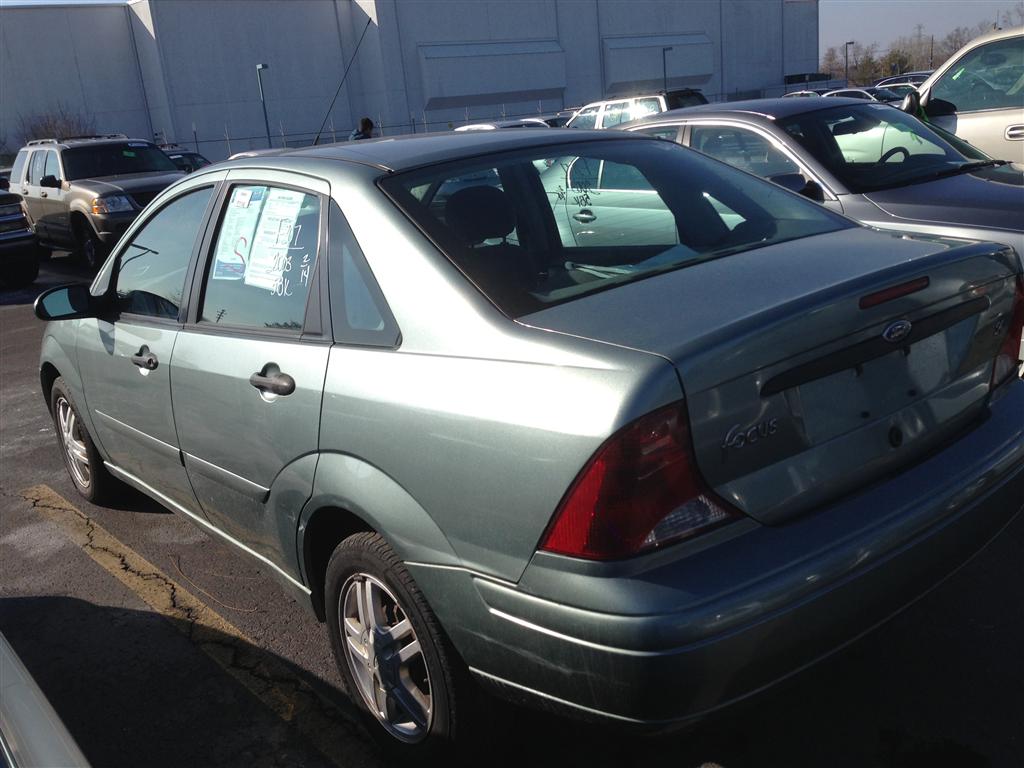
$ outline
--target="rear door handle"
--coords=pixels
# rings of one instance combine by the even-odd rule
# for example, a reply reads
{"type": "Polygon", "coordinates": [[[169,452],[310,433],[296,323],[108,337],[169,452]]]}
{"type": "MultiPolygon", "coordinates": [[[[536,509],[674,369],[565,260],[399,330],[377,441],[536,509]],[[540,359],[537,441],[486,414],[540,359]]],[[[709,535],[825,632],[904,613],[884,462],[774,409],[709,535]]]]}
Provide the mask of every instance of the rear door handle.
{"type": "Polygon", "coordinates": [[[40,197],[46,198],[49,195],[45,192],[40,192],[40,197]]]}
{"type": "Polygon", "coordinates": [[[280,371],[275,364],[269,363],[260,371],[254,373],[250,376],[249,383],[255,388],[263,392],[281,396],[286,396],[292,394],[296,387],[294,379],[289,375],[280,371]]]}
{"type": "Polygon", "coordinates": [[[571,217],[581,223],[590,223],[596,220],[596,216],[588,209],[582,209],[571,217]]]}
{"type": "Polygon", "coordinates": [[[1005,130],[1004,137],[1008,140],[1012,141],[1019,140],[1024,140],[1024,124],[1009,125],[1005,130]]]}
{"type": "Polygon", "coordinates": [[[146,370],[155,370],[158,366],[158,359],[156,355],[150,352],[148,346],[143,345],[138,353],[130,357],[132,363],[137,366],[146,370]]]}

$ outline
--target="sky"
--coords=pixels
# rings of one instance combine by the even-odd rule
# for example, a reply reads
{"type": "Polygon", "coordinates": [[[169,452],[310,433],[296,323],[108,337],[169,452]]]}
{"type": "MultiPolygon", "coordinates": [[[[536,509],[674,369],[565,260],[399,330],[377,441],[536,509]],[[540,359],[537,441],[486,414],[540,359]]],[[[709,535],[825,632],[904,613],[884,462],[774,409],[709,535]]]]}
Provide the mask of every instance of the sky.
{"type": "Polygon", "coordinates": [[[865,44],[878,43],[880,51],[885,51],[893,40],[901,36],[910,36],[918,23],[924,24],[924,35],[934,34],[937,41],[958,26],[971,27],[982,21],[994,22],[998,13],[1011,10],[1017,3],[1013,0],[819,0],[819,49],[822,55],[829,46],[841,47],[845,41],[851,40],[865,44]]]}

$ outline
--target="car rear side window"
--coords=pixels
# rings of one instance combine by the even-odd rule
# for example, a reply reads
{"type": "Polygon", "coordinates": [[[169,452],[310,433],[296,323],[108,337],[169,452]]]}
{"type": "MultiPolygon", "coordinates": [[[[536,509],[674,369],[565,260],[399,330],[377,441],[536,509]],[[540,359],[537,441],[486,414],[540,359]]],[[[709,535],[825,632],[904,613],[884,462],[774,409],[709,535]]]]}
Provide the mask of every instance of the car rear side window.
{"type": "Polygon", "coordinates": [[[38,185],[41,178],[42,178],[46,152],[38,150],[32,153],[30,164],[27,183],[31,185],[38,185]]]}
{"type": "Polygon", "coordinates": [[[120,312],[176,320],[181,305],[189,262],[212,195],[213,187],[206,187],[185,194],[166,205],[144,223],[121,252],[116,279],[117,306],[120,312]]]}
{"type": "Polygon", "coordinates": [[[392,348],[398,345],[399,335],[397,324],[352,232],[339,207],[332,201],[329,208],[330,278],[330,294],[332,325],[335,341],[364,346],[378,346],[392,348]]]}
{"type": "Polygon", "coordinates": [[[318,258],[321,208],[319,196],[299,190],[258,184],[233,186],[221,215],[207,272],[199,322],[264,330],[288,331],[297,334],[303,329],[307,301],[313,282],[318,258]]]}
{"type": "Polygon", "coordinates": [[[694,125],[691,129],[690,147],[736,167],[763,177],[800,172],[795,163],[763,136],[751,130],[729,126],[714,126],[694,125]]]}

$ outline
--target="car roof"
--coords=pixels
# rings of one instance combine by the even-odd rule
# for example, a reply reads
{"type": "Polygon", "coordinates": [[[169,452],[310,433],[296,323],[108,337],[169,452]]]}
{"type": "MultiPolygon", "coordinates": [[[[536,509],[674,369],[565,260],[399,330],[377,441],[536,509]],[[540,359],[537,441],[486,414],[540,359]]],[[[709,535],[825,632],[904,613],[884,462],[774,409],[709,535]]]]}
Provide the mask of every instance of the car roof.
{"type": "Polygon", "coordinates": [[[268,157],[337,160],[372,166],[387,171],[398,172],[433,164],[516,149],[586,142],[629,140],[638,137],[617,132],[577,129],[560,129],[539,131],[456,131],[406,135],[362,140],[357,142],[344,142],[284,150],[263,151],[248,158],[239,158],[238,164],[252,165],[252,161],[268,157]]]}
{"type": "Polygon", "coordinates": [[[669,121],[673,119],[687,119],[691,117],[728,117],[741,113],[749,117],[761,118],[770,121],[821,110],[836,108],[843,105],[866,104],[866,100],[842,97],[816,98],[781,98],[775,98],[716,103],[676,109],[656,114],[625,124],[619,128],[631,127],[647,123],[669,121]]]}
{"type": "Polygon", "coordinates": [[[96,146],[114,144],[123,144],[128,142],[145,144],[149,146],[154,146],[152,141],[144,139],[132,138],[122,134],[111,134],[107,135],[85,136],[58,138],[50,138],[38,139],[27,141],[23,149],[70,148],[84,146],[96,146]]]}

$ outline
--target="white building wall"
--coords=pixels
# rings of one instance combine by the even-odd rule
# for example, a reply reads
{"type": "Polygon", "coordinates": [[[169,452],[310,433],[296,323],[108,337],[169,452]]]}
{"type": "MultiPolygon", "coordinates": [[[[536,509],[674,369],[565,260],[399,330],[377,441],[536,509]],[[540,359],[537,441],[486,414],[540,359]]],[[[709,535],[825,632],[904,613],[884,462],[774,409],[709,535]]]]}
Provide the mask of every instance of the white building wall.
{"type": "Polygon", "coordinates": [[[0,8],[0,150],[17,151],[22,139],[19,128],[22,118],[55,112],[58,108],[91,118],[98,132],[126,132],[146,137],[149,130],[138,64],[132,47],[126,5],[57,5],[37,7],[11,7],[4,4],[0,8]]]}
{"type": "Polygon", "coordinates": [[[370,116],[386,135],[446,127],[489,118],[547,112],[630,91],[659,90],[666,74],[669,87],[700,87],[711,100],[781,92],[784,74],[814,71],[817,60],[817,0],[362,0],[134,0],[128,5],[0,7],[0,61],[6,75],[0,79],[0,137],[14,150],[17,116],[49,110],[58,103],[95,116],[98,130],[162,137],[190,145],[196,136],[201,151],[212,159],[267,144],[254,66],[266,62],[263,82],[273,145],[311,142],[366,27],[365,37],[330,116],[325,140],[344,139],[360,116],[370,116]],[[38,50],[50,51],[41,67],[38,50]]]}

